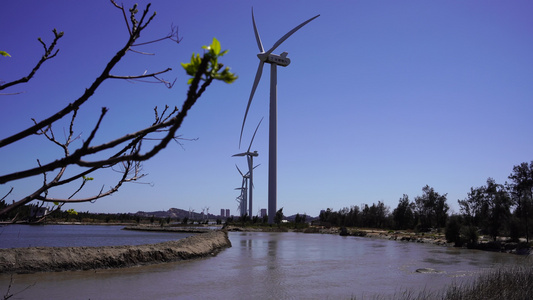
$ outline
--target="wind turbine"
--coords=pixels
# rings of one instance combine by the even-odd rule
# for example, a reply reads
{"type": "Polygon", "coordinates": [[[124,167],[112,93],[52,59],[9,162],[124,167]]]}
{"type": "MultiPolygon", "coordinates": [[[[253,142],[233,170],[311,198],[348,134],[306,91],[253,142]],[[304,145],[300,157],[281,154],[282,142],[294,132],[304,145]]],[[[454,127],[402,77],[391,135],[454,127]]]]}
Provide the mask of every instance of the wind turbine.
{"type": "Polygon", "coordinates": [[[279,55],[271,53],[294,33],[311,21],[320,16],[320,15],[311,18],[297,26],[282,37],[267,51],[265,52],[258,32],[252,8],[252,18],[255,36],[260,53],[257,55],[260,61],[245,113],[241,130],[239,144],[239,148],[242,140],[242,135],[247,116],[255,91],[261,78],[264,64],[268,62],[271,66],[270,101],[269,124],[269,164],[268,187],[268,223],[273,224],[277,205],[277,65],[285,67],[290,64],[290,60],[287,56],[288,52],[284,52],[279,55]]]}
{"type": "MultiPolygon", "coordinates": [[[[240,153],[233,155],[233,157],[240,156],[247,156],[248,170],[249,168],[248,174],[247,172],[249,182],[248,187],[249,185],[248,194],[248,206],[249,216],[252,217],[253,213],[252,205],[253,201],[253,169],[256,167],[253,167],[253,157],[257,157],[259,155],[257,151],[255,151],[251,152],[251,147],[256,134],[259,127],[263,119],[263,117],[258,124],[253,135],[248,148],[246,152],[240,153]]],[[[242,172],[239,171],[242,176],[242,172]]]]}
{"type": "Polygon", "coordinates": [[[238,171],[242,177],[242,184],[240,188],[235,188],[235,190],[241,190],[241,194],[236,198],[241,201],[240,202],[240,216],[242,217],[246,214],[247,206],[247,199],[248,181],[249,173],[243,174],[242,171],[238,168],[237,164],[236,167],[238,171]]]}

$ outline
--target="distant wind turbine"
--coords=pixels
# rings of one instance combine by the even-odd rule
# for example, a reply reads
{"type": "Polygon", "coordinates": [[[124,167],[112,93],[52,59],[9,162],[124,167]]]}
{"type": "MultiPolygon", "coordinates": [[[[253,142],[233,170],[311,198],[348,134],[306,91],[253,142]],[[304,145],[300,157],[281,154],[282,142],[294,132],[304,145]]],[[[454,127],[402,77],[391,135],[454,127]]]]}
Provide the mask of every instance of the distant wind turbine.
{"type": "Polygon", "coordinates": [[[240,212],[240,216],[242,217],[246,214],[247,206],[247,200],[248,180],[249,175],[248,173],[244,174],[238,167],[239,166],[235,165],[239,173],[242,177],[242,184],[240,188],[235,188],[235,190],[240,190],[241,192],[240,196],[237,197],[238,200],[240,204],[239,206],[240,212]]]}
{"type": "Polygon", "coordinates": [[[260,53],[257,55],[260,61],[245,113],[241,130],[239,144],[239,148],[242,140],[242,136],[247,116],[255,91],[261,78],[264,64],[268,62],[271,66],[270,98],[269,127],[269,159],[268,194],[268,223],[273,224],[277,205],[277,65],[285,67],[290,64],[290,60],[287,56],[288,52],[284,52],[280,55],[272,54],[272,52],[294,33],[311,21],[320,16],[320,15],[311,18],[297,26],[282,37],[267,51],[265,52],[258,32],[252,8],[252,18],[255,36],[260,53]]]}
{"type": "Polygon", "coordinates": [[[253,202],[253,168],[254,170],[253,163],[253,158],[258,156],[259,155],[257,151],[255,151],[251,152],[251,147],[256,134],[259,127],[263,119],[263,117],[258,124],[253,135],[248,148],[246,152],[240,153],[233,155],[233,157],[240,156],[247,156],[248,171],[247,175],[248,175],[249,186],[248,193],[248,208],[249,216],[252,217],[253,213],[253,208],[252,210],[253,202]]]}

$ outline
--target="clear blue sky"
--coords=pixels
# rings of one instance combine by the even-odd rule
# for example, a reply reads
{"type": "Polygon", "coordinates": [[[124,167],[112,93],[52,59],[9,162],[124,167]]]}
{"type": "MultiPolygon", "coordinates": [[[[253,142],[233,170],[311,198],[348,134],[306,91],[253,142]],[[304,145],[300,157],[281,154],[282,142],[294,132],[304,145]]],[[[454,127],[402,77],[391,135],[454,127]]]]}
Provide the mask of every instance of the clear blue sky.
{"type": "MultiPolygon", "coordinates": [[[[285,33],[301,22],[317,14],[322,15],[298,31],[274,52],[288,51],[292,64],[278,69],[278,208],[283,207],[285,215],[304,213],[315,216],[323,209],[382,202],[394,209],[404,193],[413,200],[427,184],[441,194],[448,193],[448,204],[458,213],[457,200],[465,198],[471,187],[482,186],[489,176],[504,184],[514,165],[533,160],[533,53],[533,1],[301,1],[155,1],[151,8],[159,13],[143,37],[145,41],[166,34],[172,24],[177,25],[182,41],[179,45],[164,42],[141,49],[157,55],[151,57],[130,53],[112,74],[129,75],[174,68],[165,78],[177,78],[177,84],[170,90],[158,85],[109,80],[82,109],[75,131],[87,137],[103,105],[110,109],[97,140],[103,141],[152,123],[154,105],[181,106],[186,94],[186,76],[180,65],[216,37],[229,52],[222,60],[240,77],[234,84],[214,83],[190,113],[179,133],[185,137],[199,140],[170,145],[157,157],[144,164],[144,171],[150,175],[142,181],[154,185],[126,184],[119,193],[91,204],[64,206],[81,211],[104,212],[128,212],[162,210],[175,207],[200,211],[204,206],[217,215],[221,208],[229,208],[235,215],[241,178],[234,165],[246,168],[245,159],[230,156],[239,152],[238,144],[243,115],[258,64],[257,49],[251,19],[252,5],[263,44],[267,49],[285,33]]],[[[10,53],[12,58],[0,58],[0,79],[10,81],[27,74],[43,53],[37,37],[52,41],[52,28],[65,31],[58,56],[45,64],[31,82],[11,89],[6,92],[26,92],[15,96],[0,96],[0,136],[5,137],[32,124],[31,118],[41,119],[58,110],[81,95],[128,37],[121,13],[106,1],[59,1],[4,1],[0,14],[0,49],[10,53]]],[[[254,210],[267,207],[268,123],[269,67],[265,69],[248,117],[243,144],[247,144],[260,117],[265,117],[252,149],[259,152],[255,174],[254,210]]],[[[0,149],[1,174],[36,166],[36,159],[47,161],[61,154],[61,149],[39,137],[0,149]]],[[[28,181],[19,181],[0,186],[2,195],[12,186],[16,188],[8,200],[19,199],[43,180],[39,177],[28,181]]],[[[113,172],[97,174],[85,191],[87,195],[112,184],[113,172]]],[[[50,197],[66,197],[77,187],[51,191],[50,197]]],[[[61,137],[68,120],[53,129],[61,137]]]]}

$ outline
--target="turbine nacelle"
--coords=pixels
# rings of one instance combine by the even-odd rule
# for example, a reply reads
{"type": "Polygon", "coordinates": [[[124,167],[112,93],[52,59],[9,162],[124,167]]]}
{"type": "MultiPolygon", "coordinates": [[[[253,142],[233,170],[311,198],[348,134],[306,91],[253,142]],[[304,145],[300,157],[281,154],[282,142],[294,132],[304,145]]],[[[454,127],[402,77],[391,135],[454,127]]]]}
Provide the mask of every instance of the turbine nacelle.
{"type": "Polygon", "coordinates": [[[271,64],[275,64],[279,66],[285,67],[289,65],[291,61],[288,57],[287,59],[288,52],[284,52],[280,55],[278,55],[270,53],[271,54],[264,53],[260,53],[257,55],[259,59],[263,62],[269,63],[271,64]]]}
{"type": "Polygon", "coordinates": [[[252,152],[248,151],[246,152],[240,153],[232,155],[232,157],[243,156],[251,156],[255,157],[259,156],[258,151],[254,151],[252,152]]]}

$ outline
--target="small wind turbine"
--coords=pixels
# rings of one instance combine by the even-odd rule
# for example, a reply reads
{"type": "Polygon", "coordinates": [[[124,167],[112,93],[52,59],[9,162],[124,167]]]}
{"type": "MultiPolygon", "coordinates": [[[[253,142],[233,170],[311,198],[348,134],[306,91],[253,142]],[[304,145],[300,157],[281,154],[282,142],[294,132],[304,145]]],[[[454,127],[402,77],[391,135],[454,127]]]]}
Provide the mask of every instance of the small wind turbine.
{"type": "Polygon", "coordinates": [[[261,78],[264,64],[268,62],[271,66],[270,98],[269,127],[269,159],[268,192],[268,223],[273,224],[277,205],[277,65],[285,67],[290,64],[290,60],[287,56],[288,52],[284,52],[280,55],[272,54],[272,52],[294,33],[311,21],[320,16],[320,15],[311,18],[297,26],[282,37],[267,51],[265,52],[257,29],[252,8],[252,18],[255,36],[260,53],[257,55],[260,61],[245,113],[241,130],[239,144],[239,148],[242,140],[242,135],[247,116],[255,91],[261,78]]]}
{"type": "MultiPolygon", "coordinates": [[[[233,157],[240,156],[247,156],[248,170],[249,168],[248,174],[247,172],[249,182],[248,187],[249,185],[248,194],[248,208],[249,216],[252,217],[253,213],[252,205],[253,201],[253,169],[256,167],[253,167],[253,157],[257,157],[259,155],[257,151],[255,151],[251,152],[251,147],[256,134],[259,127],[263,119],[264,118],[262,118],[257,126],[255,131],[253,135],[248,148],[246,152],[240,153],[233,155],[233,157]]],[[[242,172],[239,171],[242,176],[242,172]]]]}

